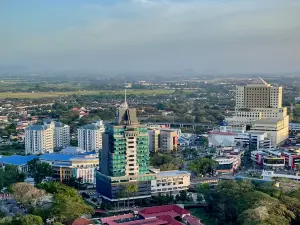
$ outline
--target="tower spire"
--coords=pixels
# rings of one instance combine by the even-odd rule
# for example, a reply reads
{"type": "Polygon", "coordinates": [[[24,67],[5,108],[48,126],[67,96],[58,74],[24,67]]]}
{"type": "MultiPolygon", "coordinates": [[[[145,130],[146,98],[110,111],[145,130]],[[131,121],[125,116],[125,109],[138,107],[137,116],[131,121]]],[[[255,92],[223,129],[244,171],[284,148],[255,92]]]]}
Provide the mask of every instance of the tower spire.
{"type": "Polygon", "coordinates": [[[127,109],[128,108],[127,99],[127,94],[126,96],[127,92],[126,94],[126,89],[125,87],[125,92],[124,101],[125,99],[124,104],[123,102],[120,106],[120,108],[124,108],[127,109]]]}
{"type": "Polygon", "coordinates": [[[126,96],[127,98],[126,93],[126,86],[125,89],[125,101],[123,102],[127,103],[127,99],[126,96]]]}

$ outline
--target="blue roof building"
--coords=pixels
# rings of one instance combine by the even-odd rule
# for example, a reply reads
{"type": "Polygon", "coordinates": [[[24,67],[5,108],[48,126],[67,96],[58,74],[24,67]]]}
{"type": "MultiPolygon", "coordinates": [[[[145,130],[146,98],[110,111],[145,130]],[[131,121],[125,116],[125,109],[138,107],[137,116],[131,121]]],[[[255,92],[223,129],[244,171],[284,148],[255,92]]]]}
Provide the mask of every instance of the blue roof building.
{"type": "Polygon", "coordinates": [[[17,155],[13,155],[11,156],[1,156],[0,160],[0,164],[4,165],[13,165],[17,166],[20,172],[24,172],[24,173],[28,172],[28,168],[27,163],[32,160],[38,157],[38,156],[33,155],[25,156],[17,155]]]}

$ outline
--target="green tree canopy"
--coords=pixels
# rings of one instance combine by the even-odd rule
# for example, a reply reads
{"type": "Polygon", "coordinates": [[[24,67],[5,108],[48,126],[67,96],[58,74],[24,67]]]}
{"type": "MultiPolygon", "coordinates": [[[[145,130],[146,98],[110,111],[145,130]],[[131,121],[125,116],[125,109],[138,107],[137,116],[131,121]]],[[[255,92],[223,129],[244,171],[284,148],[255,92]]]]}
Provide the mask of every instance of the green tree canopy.
{"type": "Polygon", "coordinates": [[[29,171],[32,176],[37,184],[43,182],[41,181],[47,177],[51,177],[53,174],[53,170],[51,165],[47,163],[43,162],[42,162],[37,158],[28,162],[29,171]]]}
{"type": "Polygon", "coordinates": [[[30,215],[25,215],[20,217],[16,217],[12,219],[11,224],[12,225],[44,225],[42,218],[38,216],[32,215],[28,214],[30,215]]]}

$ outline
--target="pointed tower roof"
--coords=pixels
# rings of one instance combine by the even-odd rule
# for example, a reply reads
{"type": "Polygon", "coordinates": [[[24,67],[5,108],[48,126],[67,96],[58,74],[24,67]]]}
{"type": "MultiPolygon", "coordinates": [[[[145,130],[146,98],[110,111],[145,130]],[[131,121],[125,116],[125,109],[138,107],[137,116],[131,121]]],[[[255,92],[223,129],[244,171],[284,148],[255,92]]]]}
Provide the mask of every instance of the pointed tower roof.
{"type": "Polygon", "coordinates": [[[251,84],[259,84],[268,85],[268,83],[260,77],[257,78],[252,80],[251,84]]]}
{"type": "Polygon", "coordinates": [[[121,104],[117,110],[116,115],[116,122],[117,124],[128,125],[135,124],[139,124],[137,118],[136,113],[136,109],[134,108],[129,108],[128,103],[127,105],[126,92],[126,87],[125,89],[125,99],[124,103],[121,104]]]}

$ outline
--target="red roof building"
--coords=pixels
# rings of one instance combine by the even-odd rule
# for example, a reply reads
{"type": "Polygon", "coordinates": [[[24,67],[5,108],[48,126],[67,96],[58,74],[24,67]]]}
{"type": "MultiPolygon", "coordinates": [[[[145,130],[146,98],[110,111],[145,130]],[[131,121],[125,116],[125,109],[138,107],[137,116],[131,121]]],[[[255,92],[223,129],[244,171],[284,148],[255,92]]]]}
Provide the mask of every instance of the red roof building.
{"type": "Polygon", "coordinates": [[[101,224],[114,225],[184,225],[182,224],[191,225],[203,225],[199,219],[191,215],[190,215],[189,211],[182,208],[176,205],[165,205],[163,206],[158,206],[141,209],[136,209],[135,212],[122,215],[106,217],[104,218],[100,218],[101,224]]]}

